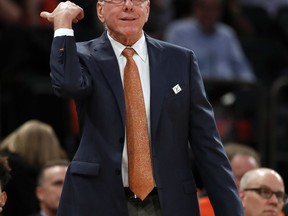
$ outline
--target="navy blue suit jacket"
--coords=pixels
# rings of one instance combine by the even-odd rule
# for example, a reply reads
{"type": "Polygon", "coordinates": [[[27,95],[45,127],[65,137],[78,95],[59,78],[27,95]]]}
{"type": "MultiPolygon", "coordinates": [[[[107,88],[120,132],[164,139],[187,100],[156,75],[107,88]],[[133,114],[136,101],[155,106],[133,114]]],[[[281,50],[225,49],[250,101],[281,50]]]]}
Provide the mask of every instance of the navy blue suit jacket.
{"type": "MultiPolygon", "coordinates": [[[[153,172],[158,191],[163,216],[195,216],[199,215],[196,186],[189,157],[189,150],[193,151],[196,163],[215,210],[216,215],[223,216],[238,216],[243,215],[242,205],[232,175],[231,168],[218,135],[211,106],[207,100],[202,80],[195,57],[192,51],[157,40],[145,35],[147,43],[150,68],[150,87],[151,143],[153,172]],[[176,95],[172,88],[178,84],[182,90],[176,95]]],[[[53,88],[58,96],[72,96],[76,101],[81,133],[81,138],[79,147],[68,169],[58,212],[58,216],[128,216],[127,203],[123,188],[121,173],[122,154],[125,134],[125,106],[123,90],[118,63],[105,31],[100,37],[90,41],[76,44],[73,36],[63,36],[54,38],[52,45],[51,58],[51,75],[53,88]]]]}

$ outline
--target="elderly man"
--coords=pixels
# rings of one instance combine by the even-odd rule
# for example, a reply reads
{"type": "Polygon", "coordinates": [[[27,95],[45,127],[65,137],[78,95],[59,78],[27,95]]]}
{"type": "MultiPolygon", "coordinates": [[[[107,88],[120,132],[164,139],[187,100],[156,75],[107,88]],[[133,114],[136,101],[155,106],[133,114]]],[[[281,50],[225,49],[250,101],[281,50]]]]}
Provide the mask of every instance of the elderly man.
{"type": "Polygon", "coordinates": [[[281,213],[286,197],[284,185],[283,180],[279,173],[274,170],[267,168],[258,168],[245,173],[240,182],[240,197],[241,197],[245,213],[245,216],[277,216],[281,213]]]}
{"type": "Polygon", "coordinates": [[[212,109],[207,98],[195,55],[192,51],[150,37],[142,30],[149,17],[150,9],[150,0],[98,0],[96,8],[99,20],[105,25],[106,29],[101,36],[90,41],[76,43],[71,23],[80,21],[84,16],[83,9],[69,1],[61,2],[52,13],[42,11],[41,16],[54,23],[55,34],[52,44],[50,61],[52,86],[58,96],[72,98],[76,103],[81,134],[79,147],[67,171],[57,215],[62,216],[172,216],[179,215],[184,216],[199,215],[196,186],[188,153],[192,150],[203,181],[213,203],[218,207],[214,210],[220,216],[243,216],[243,209],[233,177],[231,168],[218,134],[212,109]]]}

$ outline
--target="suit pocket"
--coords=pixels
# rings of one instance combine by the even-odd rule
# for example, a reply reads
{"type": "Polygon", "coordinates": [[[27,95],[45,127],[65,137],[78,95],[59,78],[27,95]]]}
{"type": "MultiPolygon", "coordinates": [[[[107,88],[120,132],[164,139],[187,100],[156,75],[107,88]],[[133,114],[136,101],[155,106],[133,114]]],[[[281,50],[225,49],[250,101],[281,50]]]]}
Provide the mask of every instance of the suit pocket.
{"type": "Polygon", "coordinates": [[[70,170],[72,174],[85,175],[94,176],[98,176],[99,174],[100,165],[95,163],[84,162],[80,161],[72,161],[70,165],[70,170]]]}

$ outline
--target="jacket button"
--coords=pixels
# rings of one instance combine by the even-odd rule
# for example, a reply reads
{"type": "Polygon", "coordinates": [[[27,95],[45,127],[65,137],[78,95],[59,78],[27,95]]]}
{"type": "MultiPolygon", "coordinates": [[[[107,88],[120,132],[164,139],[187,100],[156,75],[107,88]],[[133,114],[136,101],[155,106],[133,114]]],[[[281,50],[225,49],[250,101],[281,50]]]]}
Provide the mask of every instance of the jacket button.
{"type": "Polygon", "coordinates": [[[121,170],[117,168],[115,170],[115,174],[118,175],[122,174],[121,173],[121,170]]]}

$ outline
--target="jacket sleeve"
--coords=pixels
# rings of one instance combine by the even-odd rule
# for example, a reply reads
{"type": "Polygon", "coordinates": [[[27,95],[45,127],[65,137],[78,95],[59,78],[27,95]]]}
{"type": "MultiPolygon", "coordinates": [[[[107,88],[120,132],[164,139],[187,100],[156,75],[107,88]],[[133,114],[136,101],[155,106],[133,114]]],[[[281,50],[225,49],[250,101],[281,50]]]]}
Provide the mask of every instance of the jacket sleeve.
{"type": "Polygon", "coordinates": [[[190,96],[191,106],[190,115],[190,141],[191,147],[194,153],[195,160],[202,179],[214,209],[216,215],[223,216],[244,216],[242,205],[235,182],[234,181],[232,170],[219,136],[215,121],[214,114],[212,107],[207,99],[203,83],[197,63],[196,58],[192,53],[191,58],[190,96]]]}
{"type": "Polygon", "coordinates": [[[77,46],[76,48],[75,38],[71,36],[60,36],[53,39],[50,58],[50,65],[51,71],[50,75],[53,89],[57,95],[62,97],[67,96],[76,96],[80,94],[84,94],[90,91],[91,87],[91,80],[90,76],[88,72],[83,65],[81,65],[79,56],[77,52],[77,46]]]}

